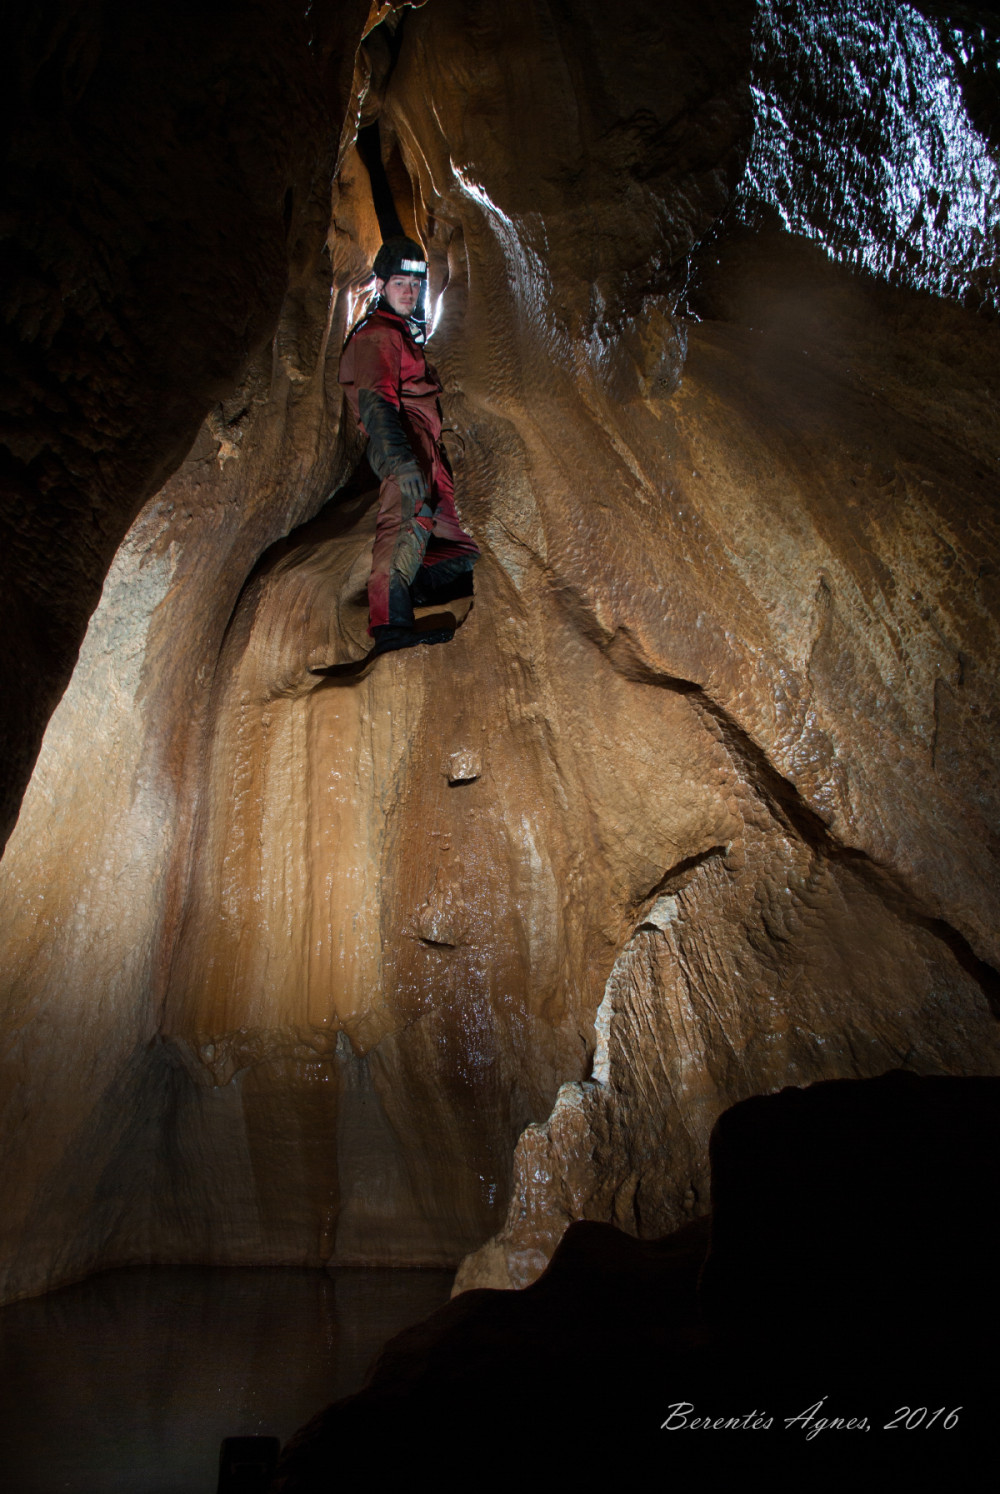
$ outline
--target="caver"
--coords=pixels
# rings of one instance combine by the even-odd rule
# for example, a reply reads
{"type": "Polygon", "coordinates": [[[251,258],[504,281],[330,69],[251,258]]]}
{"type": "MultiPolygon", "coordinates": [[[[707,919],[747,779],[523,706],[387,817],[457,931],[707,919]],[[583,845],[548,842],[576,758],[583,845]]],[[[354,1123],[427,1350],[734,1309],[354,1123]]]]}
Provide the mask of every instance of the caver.
{"type": "Polygon", "coordinates": [[[480,552],[474,540],[462,529],[454,506],[453,479],[441,438],[440,381],[423,352],[424,326],[418,315],[428,271],[422,248],[410,238],[392,238],[383,244],[373,264],[377,300],[348,338],[340,363],[339,378],[356,419],[369,440],[368,460],[382,482],[369,586],[369,629],[375,644],[369,657],[416,644],[448,641],[455,625],[419,630],[414,622],[414,606],[441,605],[472,594],[472,568],[480,552]]]}

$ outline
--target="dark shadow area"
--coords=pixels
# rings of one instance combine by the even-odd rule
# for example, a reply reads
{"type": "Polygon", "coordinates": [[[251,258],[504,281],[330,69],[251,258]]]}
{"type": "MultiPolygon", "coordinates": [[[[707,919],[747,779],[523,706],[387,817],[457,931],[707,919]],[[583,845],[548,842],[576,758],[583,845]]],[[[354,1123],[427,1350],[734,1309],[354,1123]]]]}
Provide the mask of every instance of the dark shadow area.
{"type": "Polygon", "coordinates": [[[56,1494],[67,1489],[108,1494],[216,1494],[222,1440],[233,1437],[287,1436],[329,1394],[349,1394],[362,1383],[371,1360],[388,1338],[445,1302],[453,1275],[448,1271],[170,1268],[112,1270],[62,1290],[0,1309],[0,1487],[23,1494],[56,1494]]]}
{"type": "Polygon", "coordinates": [[[357,150],[369,174],[374,207],[383,239],[404,235],[404,229],[400,219],[383,161],[379,124],[377,120],[358,130],[357,150]]]}
{"type": "Polygon", "coordinates": [[[918,1077],[899,1071],[868,1081],[835,1081],[742,1102],[719,1119],[712,1145],[714,1215],[658,1242],[639,1242],[602,1223],[574,1223],[539,1282],[520,1293],[478,1291],[465,1294],[387,1346],[366,1389],[316,1417],[287,1448],[274,1490],[310,1494],[360,1470],[353,1451],[390,1437],[392,1467],[417,1457],[450,1469],[501,1440],[519,1465],[530,1459],[534,1474],[584,1472],[596,1462],[625,1469],[639,1453],[668,1475],[786,1469],[811,1480],[830,1464],[862,1473],[937,1470],[952,1487],[966,1487],[961,1472],[989,1442],[994,1420],[989,1366],[1000,1316],[994,1263],[1000,1234],[996,1163],[1000,1126],[1000,1080],[918,1077]]]}

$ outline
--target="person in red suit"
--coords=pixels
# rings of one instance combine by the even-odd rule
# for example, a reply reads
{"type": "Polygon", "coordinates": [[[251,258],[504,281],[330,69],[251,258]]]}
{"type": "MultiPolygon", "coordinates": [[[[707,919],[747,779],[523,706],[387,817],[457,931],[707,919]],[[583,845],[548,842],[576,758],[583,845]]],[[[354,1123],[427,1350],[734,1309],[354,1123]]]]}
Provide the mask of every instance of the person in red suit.
{"type": "Polygon", "coordinates": [[[424,328],[419,314],[428,269],[421,246],[408,238],[391,238],[383,244],[374,262],[376,303],[347,337],[338,374],[351,409],[368,441],[368,461],[382,482],[369,587],[369,632],[374,640],[372,655],[421,643],[445,642],[454,636],[454,626],[417,630],[412,607],[443,604],[472,594],[472,568],[480,553],[477,544],[462,528],[455,509],[452,473],[441,439],[440,380],[423,352],[424,328]]]}

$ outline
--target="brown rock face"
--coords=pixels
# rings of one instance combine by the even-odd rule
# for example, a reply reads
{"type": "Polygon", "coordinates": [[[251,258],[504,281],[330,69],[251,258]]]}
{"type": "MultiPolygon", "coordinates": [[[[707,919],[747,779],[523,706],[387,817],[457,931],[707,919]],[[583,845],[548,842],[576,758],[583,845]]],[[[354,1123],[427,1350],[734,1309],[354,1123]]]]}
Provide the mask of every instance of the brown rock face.
{"type": "Polygon", "coordinates": [[[47,721],[67,682],[113,555],[142,504],[182,460],[211,404],[230,394],[248,361],[273,334],[290,275],[311,262],[323,242],[326,190],[350,88],[352,61],[369,8],[366,0],[309,6],[292,0],[211,1],[197,8],[154,0],[145,5],[60,0],[42,7],[16,0],[5,8],[0,46],[3,56],[4,235],[0,259],[3,317],[0,453],[3,573],[4,698],[21,706],[5,713],[0,838],[8,836],[47,721]]]}
{"type": "Polygon", "coordinates": [[[441,312],[434,338],[462,518],[482,547],[475,605],[450,644],[387,657],[349,688],[311,672],[362,651],[374,498],[341,419],[336,359],[378,237],[368,171],[345,141],[324,255],[294,270],[273,345],[205,424],[185,463],[144,508],[113,564],[70,688],[54,716],[2,873],[8,981],[3,1231],[9,1296],[118,1260],[453,1262],[461,1284],[524,1285],[538,1274],[570,1219],[602,1219],[651,1238],[706,1210],[707,1134],[734,1099],[824,1077],[997,1071],[993,748],[996,532],[988,504],[1000,461],[992,412],[998,328],[944,302],[862,282],[785,235],[727,231],[699,258],[699,321],[674,310],[690,252],[723,212],[747,142],[750,7],[637,7],[611,19],[592,3],[511,7],[434,0],[359,55],[348,122],[376,114],[402,220],[425,237],[441,312]]]}

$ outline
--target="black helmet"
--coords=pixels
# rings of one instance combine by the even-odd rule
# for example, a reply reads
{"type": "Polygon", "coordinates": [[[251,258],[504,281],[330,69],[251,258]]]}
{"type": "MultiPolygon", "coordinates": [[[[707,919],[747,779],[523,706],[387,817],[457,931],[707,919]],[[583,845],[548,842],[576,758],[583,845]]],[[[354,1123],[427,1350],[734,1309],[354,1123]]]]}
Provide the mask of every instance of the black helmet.
{"type": "Polygon", "coordinates": [[[423,249],[418,243],[408,237],[393,237],[383,243],[374,260],[373,271],[375,277],[383,281],[388,281],[391,276],[398,274],[414,275],[426,280],[427,274],[427,264],[423,249]]]}

